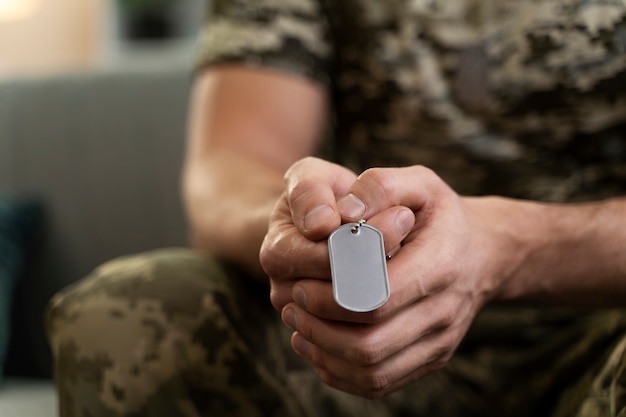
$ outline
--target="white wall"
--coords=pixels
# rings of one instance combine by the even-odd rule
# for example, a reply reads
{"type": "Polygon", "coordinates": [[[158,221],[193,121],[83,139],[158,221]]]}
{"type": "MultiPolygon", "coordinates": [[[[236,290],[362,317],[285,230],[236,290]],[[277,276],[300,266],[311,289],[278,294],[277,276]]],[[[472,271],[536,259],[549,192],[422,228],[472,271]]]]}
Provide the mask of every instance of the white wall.
{"type": "Polygon", "coordinates": [[[104,34],[111,14],[109,9],[111,4],[109,0],[39,0],[39,8],[30,17],[17,20],[0,21],[0,76],[23,75],[35,75],[46,73],[91,68],[97,63],[106,42],[104,34]]]}
{"type": "MultiPolygon", "coordinates": [[[[174,44],[174,50],[171,42],[160,45],[126,45],[120,35],[117,20],[116,0],[0,0],[0,12],[4,3],[19,1],[36,2],[39,6],[35,13],[27,18],[16,20],[0,20],[0,78],[29,75],[47,75],[53,73],[109,68],[119,65],[121,61],[144,57],[148,53],[165,60],[180,56],[187,60],[188,51],[178,52],[179,38],[174,44]],[[158,52],[160,48],[164,49],[163,53],[158,52]]],[[[192,42],[207,5],[211,0],[181,0],[174,10],[183,39],[192,42]]]]}

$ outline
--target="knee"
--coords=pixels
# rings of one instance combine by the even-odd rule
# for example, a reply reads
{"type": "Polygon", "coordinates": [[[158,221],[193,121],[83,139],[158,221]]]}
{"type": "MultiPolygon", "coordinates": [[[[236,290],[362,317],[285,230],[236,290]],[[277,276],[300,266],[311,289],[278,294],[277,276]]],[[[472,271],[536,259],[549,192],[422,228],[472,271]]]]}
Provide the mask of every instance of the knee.
{"type": "Polygon", "coordinates": [[[242,302],[235,299],[243,297],[247,290],[243,278],[235,276],[220,263],[187,250],[162,250],[121,258],[103,264],[82,280],[62,290],[51,298],[46,315],[46,323],[53,350],[58,351],[60,342],[83,345],[76,339],[82,336],[90,340],[106,338],[114,332],[114,339],[120,343],[125,339],[136,339],[142,332],[157,333],[166,327],[192,328],[195,321],[208,314],[215,314],[227,307],[229,316],[238,313],[234,307],[242,302]]]}
{"type": "MultiPolygon", "coordinates": [[[[220,323],[225,323],[225,316],[238,313],[231,310],[240,303],[231,301],[237,295],[232,283],[233,279],[220,264],[183,250],[153,252],[120,259],[104,264],[83,280],[57,294],[51,299],[47,313],[47,329],[55,363],[55,370],[60,396],[79,397],[73,394],[81,390],[84,401],[98,402],[120,412],[130,412],[140,409],[167,382],[177,378],[184,370],[196,366],[207,357],[207,348],[199,342],[199,334],[215,333],[220,323]],[[90,385],[95,399],[88,400],[89,395],[83,395],[90,385]]],[[[68,402],[77,405],[75,398],[68,402]]]]}

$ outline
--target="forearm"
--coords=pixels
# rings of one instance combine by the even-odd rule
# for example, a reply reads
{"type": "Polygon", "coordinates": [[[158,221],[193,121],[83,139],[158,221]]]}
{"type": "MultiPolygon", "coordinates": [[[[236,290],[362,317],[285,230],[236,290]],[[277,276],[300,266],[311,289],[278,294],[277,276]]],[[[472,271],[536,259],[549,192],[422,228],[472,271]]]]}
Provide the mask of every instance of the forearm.
{"type": "Polygon", "coordinates": [[[590,307],[626,305],[626,199],[620,198],[591,203],[566,205],[548,204],[493,198],[468,199],[469,206],[479,210],[492,207],[483,211],[499,245],[492,255],[501,274],[496,299],[505,300],[518,300],[590,307]]]}
{"type": "Polygon", "coordinates": [[[239,153],[220,151],[189,162],[185,166],[183,180],[183,195],[189,224],[190,242],[194,248],[217,258],[236,263],[265,280],[258,259],[259,248],[267,231],[269,214],[281,193],[283,186],[282,173],[239,153]]]}
{"type": "Polygon", "coordinates": [[[195,82],[191,99],[187,151],[183,179],[183,195],[189,224],[191,243],[195,248],[220,259],[233,262],[251,271],[254,275],[266,280],[259,263],[259,251],[268,227],[269,215],[284,188],[283,175],[292,163],[316,150],[325,121],[327,97],[324,88],[305,79],[286,75],[272,70],[253,69],[237,66],[226,66],[207,70],[195,82]]]}

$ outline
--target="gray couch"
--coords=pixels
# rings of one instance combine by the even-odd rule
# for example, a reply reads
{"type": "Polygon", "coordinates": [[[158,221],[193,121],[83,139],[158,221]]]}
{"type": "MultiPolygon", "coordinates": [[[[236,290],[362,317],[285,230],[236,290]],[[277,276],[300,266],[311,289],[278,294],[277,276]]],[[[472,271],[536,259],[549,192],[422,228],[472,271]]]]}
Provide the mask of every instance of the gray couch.
{"type": "Polygon", "coordinates": [[[49,79],[6,81],[0,84],[0,193],[37,198],[43,206],[43,226],[34,247],[28,254],[26,269],[17,286],[13,304],[13,327],[4,383],[0,385],[0,417],[58,416],[51,374],[51,358],[44,331],[43,320],[46,303],[55,292],[82,277],[99,264],[112,258],[151,249],[186,244],[185,227],[179,195],[179,173],[183,154],[187,101],[192,74],[185,68],[172,68],[161,70],[136,70],[66,76],[49,79]]]}

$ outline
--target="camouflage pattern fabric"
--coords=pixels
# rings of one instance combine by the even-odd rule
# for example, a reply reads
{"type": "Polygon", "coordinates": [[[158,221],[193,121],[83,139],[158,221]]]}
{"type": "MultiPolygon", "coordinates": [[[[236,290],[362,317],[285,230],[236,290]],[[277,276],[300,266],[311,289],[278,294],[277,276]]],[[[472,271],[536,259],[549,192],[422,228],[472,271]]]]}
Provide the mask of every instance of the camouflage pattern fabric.
{"type": "MultiPolygon", "coordinates": [[[[546,201],[571,202],[625,194],[626,186],[626,0],[212,0],[211,16],[199,41],[198,68],[230,62],[285,71],[324,84],[332,98],[333,129],[326,145],[329,157],[358,171],[371,166],[423,164],[433,168],[461,194],[493,194],[546,201]]],[[[626,313],[622,310],[585,313],[545,309],[490,306],[479,317],[448,367],[381,401],[364,401],[326,387],[289,348],[289,332],[269,305],[267,290],[253,285],[239,271],[185,250],[166,250],[113,261],[52,299],[48,325],[63,416],[466,416],[626,416],[626,313]]]]}
{"type": "Polygon", "coordinates": [[[367,167],[421,164],[431,167],[462,194],[493,194],[547,201],[580,201],[625,193],[626,178],[626,1],[622,0],[290,0],[214,0],[213,14],[199,42],[198,68],[229,62],[276,68],[326,84],[333,103],[334,132],[328,146],[334,149],[332,158],[360,172],[367,167]]]}
{"type": "Polygon", "coordinates": [[[626,416],[626,314],[621,311],[602,311],[591,314],[491,306],[481,314],[449,366],[382,400],[373,401],[351,396],[325,386],[310,367],[292,352],[289,341],[291,335],[267,300],[267,288],[254,286],[240,273],[190,251],[168,249],[110,261],[81,282],[57,295],[51,302],[48,317],[48,329],[56,363],[55,371],[63,417],[176,416],[222,416],[245,417],[266,416],[315,417],[481,416],[541,416],[562,417],[626,416]]]}
{"type": "Polygon", "coordinates": [[[303,415],[291,394],[285,374],[287,356],[272,342],[281,338],[276,317],[269,312],[266,289],[242,285],[236,274],[228,274],[223,267],[185,250],[149,253],[106,263],[81,282],[57,295],[51,300],[48,318],[48,329],[56,363],[55,373],[59,390],[62,416],[188,416],[211,415],[255,416],[268,415],[284,416],[303,415]]]}

